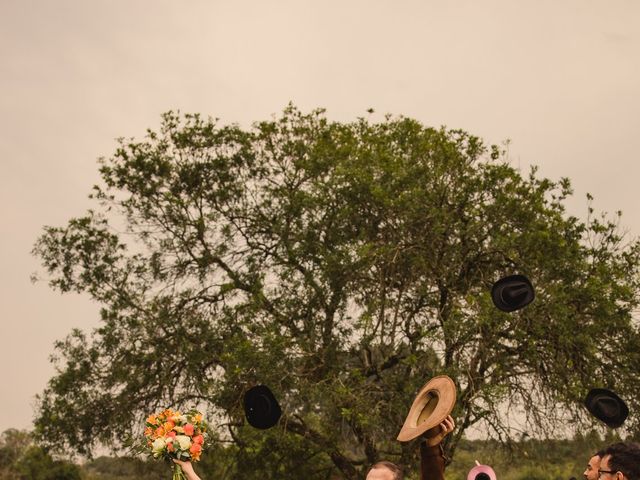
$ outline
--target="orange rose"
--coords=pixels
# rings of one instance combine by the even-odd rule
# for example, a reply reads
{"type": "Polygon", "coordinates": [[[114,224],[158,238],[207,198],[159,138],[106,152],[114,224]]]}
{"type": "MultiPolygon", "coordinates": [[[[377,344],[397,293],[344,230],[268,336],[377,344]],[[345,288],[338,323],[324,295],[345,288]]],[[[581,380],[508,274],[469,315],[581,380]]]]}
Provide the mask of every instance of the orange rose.
{"type": "Polygon", "coordinates": [[[192,439],[195,444],[199,444],[202,445],[204,441],[204,439],[202,435],[197,435],[192,438],[194,439],[192,439]]]}
{"type": "Polygon", "coordinates": [[[175,425],[176,424],[172,421],[170,420],[166,422],[165,422],[163,426],[166,432],[171,431],[175,425]]]}
{"type": "Polygon", "coordinates": [[[168,442],[167,445],[167,449],[169,452],[173,452],[174,450],[173,442],[168,442]]]}
{"type": "Polygon", "coordinates": [[[176,432],[172,430],[173,431],[169,431],[166,435],[169,437],[174,437],[176,436],[176,432]]]}
{"type": "Polygon", "coordinates": [[[183,426],[185,435],[192,436],[194,433],[194,425],[193,425],[189,423],[183,426]]]}
{"type": "Polygon", "coordinates": [[[201,445],[197,443],[193,443],[191,447],[190,448],[190,452],[192,455],[201,453],[202,447],[201,445]]]}
{"type": "Polygon", "coordinates": [[[162,426],[161,426],[157,428],[154,433],[157,438],[164,436],[165,432],[162,426]]]}

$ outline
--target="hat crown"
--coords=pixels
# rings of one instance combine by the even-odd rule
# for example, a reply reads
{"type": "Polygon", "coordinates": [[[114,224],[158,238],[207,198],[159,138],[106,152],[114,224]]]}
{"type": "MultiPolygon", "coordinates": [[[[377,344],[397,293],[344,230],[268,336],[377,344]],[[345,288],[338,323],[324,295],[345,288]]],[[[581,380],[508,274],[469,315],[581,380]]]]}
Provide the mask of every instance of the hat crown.
{"type": "Polygon", "coordinates": [[[529,289],[527,285],[521,282],[514,282],[514,283],[505,287],[501,292],[501,297],[505,303],[511,306],[516,306],[522,302],[526,297],[529,289]]]}
{"type": "Polygon", "coordinates": [[[599,396],[594,401],[594,407],[602,416],[609,417],[614,417],[620,414],[621,409],[619,403],[615,399],[603,396],[599,396]]]}
{"type": "Polygon", "coordinates": [[[437,391],[429,391],[425,396],[426,402],[419,415],[416,422],[416,426],[428,420],[433,413],[438,404],[439,398],[437,391]]]}
{"type": "Polygon", "coordinates": [[[251,412],[255,412],[259,414],[262,413],[268,413],[271,409],[271,403],[269,399],[263,394],[258,394],[253,398],[248,407],[251,412]]]}

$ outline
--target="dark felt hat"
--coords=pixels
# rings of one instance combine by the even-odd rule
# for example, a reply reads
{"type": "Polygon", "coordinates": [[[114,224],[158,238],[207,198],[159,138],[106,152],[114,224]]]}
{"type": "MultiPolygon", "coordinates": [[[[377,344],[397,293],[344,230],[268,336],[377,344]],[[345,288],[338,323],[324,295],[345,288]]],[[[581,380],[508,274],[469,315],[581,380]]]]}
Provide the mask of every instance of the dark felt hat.
{"type": "Polygon", "coordinates": [[[611,428],[617,428],[621,426],[627,418],[629,411],[624,401],[616,394],[609,390],[601,388],[595,388],[589,391],[585,400],[585,405],[590,413],[611,428]]]}
{"type": "Polygon", "coordinates": [[[511,312],[523,308],[534,300],[535,296],[534,290],[532,285],[528,278],[522,275],[510,275],[499,280],[493,285],[491,293],[494,305],[499,309],[506,312],[511,312]]]}
{"type": "Polygon", "coordinates": [[[267,429],[273,427],[278,421],[282,413],[281,409],[275,397],[269,388],[264,385],[257,385],[248,390],[244,395],[243,404],[246,417],[249,424],[258,429],[267,429]]]}

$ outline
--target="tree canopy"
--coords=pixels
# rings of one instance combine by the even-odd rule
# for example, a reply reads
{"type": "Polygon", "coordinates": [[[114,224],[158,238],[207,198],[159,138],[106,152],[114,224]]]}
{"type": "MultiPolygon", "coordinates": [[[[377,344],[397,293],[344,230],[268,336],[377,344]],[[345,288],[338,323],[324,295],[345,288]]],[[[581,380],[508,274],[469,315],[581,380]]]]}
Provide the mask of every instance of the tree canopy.
{"type": "Polygon", "coordinates": [[[555,181],[539,177],[534,167],[526,176],[509,164],[501,149],[461,130],[427,128],[414,119],[388,116],[378,123],[364,117],[348,123],[329,121],[322,110],[305,114],[290,105],[281,116],[244,128],[195,115],[164,114],[159,131],[149,131],[143,140],[122,139],[113,157],[101,160],[101,184],[93,188],[96,208],[60,227],[46,227],[33,250],[41,259],[51,286],[62,292],[86,292],[101,305],[101,325],[93,332],[74,331],[56,344],[57,373],[39,398],[37,429],[42,439],[86,453],[98,442],[119,442],[152,410],[166,406],[206,405],[220,442],[231,442],[238,467],[248,479],[268,471],[286,478],[324,478],[333,473],[349,479],[361,478],[368,465],[382,458],[415,467],[417,444],[394,441],[417,391],[432,375],[447,374],[457,383],[458,399],[454,413],[458,427],[445,446],[451,456],[461,436],[473,426],[505,442],[514,436],[513,419],[521,420],[531,435],[545,435],[560,427],[570,429],[592,422],[580,404],[590,387],[613,387],[630,405],[629,429],[639,430],[640,336],[632,314],[638,305],[640,244],[624,235],[615,219],[596,214],[591,207],[584,221],[566,213],[564,203],[572,191],[568,178],[555,181]],[[241,403],[243,392],[259,382],[271,387],[285,412],[276,428],[258,432],[245,423],[241,403]],[[535,286],[537,299],[523,310],[507,314],[496,309],[490,299],[490,285],[502,276],[514,273],[526,274],[535,286]]]}

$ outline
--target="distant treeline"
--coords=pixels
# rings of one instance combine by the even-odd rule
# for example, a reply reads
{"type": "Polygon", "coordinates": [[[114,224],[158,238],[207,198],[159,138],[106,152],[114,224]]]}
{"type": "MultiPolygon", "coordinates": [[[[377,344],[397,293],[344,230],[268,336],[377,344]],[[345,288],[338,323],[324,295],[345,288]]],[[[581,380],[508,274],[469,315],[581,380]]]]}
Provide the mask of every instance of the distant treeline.
{"type": "Polygon", "coordinates": [[[540,440],[530,439],[526,437],[520,441],[511,445],[502,445],[495,441],[465,441],[461,443],[455,459],[445,472],[448,480],[466,479],[467,472],[474,465],[476,460],[481,463],[491,465],[495,471],[499,480],[568,480],[572,477],[581,479],[588,460],[594,453],[606,445],[619,441],[619,437],[612,435],[603,438],[594,431],[586,435],[579,435],[571,440],[540,440]]]}
{"type": "MultiPolygon", "coordinates": [[[[520,441],[506,446],[495,441],[465,440],[460,443],[455,460],[447,467],[446,474],[447,480],[466,479],[467,471],[478,461],[484,464],[491,464],[500,480],[567,480],[572,477],[581,478],[588,459],[594,452],[606,445],[621,439],[613,434],[603,438],[594,432],[584,435],[579,435],[571,440],[536,440],[525,437],[520,441]]],[[[28,432],[10,429],[0,435],[0,479],[11,478],[35,480],[155,480],[170,477],[169,466],[161,462],[147,461],[135,458],[102,456],[82,463],[54,458],[43,449],[33,443],[28,432]]],[[[225,454],[225,448],[215,448],[195,467],[203,480],[229,480],[242,477],[247,480],[262,478],[259,471],[251,469],[251,465],[231,465],[229,459],[236,457],[225,454]]],[[[415,480],[418,472],[408,472],[407,480],[415,480]]]]}

